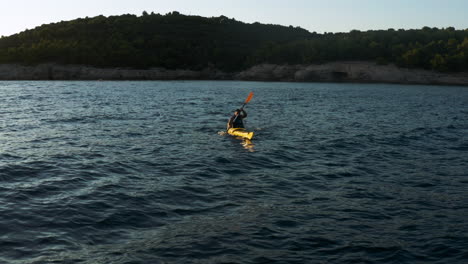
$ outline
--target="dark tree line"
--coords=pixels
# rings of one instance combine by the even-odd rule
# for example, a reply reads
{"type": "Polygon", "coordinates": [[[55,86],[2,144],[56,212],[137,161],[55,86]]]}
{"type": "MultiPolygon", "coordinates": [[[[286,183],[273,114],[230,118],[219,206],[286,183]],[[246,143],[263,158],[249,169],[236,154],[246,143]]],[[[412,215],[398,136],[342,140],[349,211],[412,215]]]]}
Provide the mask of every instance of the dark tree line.
{"type": "Polygon", "coordinates": [[[229,71],[236,71],[260,63],[293,64],[308,64],[334,61],[355,60],[375,61],[381,64],[394,63],[402,67],[422,68],[443,71],[468,71],[468,30],[425,28],[418,30],[386,30],[361,32],[355,30],[348,33],[327,33],[323,34],[311,33],[301,28],[256,23],[248,24],[222,16],[210,18],[181,15],[177,11],[165,15],[143,12],[143,16],[127,15],[105,17],[101,16],[45,25],[10,36],[0,38],[0,63],[19,63],[31,65],[42,63],[81,64],[103,67],[123,67],[144,68],[157,67],[201,70],[208,67],[229,71]]]}
{"type": "Polygon", "coordinates": [[[324,34],[312,39],[302,40],[281,44],[270,43],[265,45],[254,54],[252,63],[258,63],[266,61],[273,63],[307,64],[343,60],[361,60],[374,61],[380,64],[393,63],[401,67],[431,69],[439,71],[468,71],[468,30],[457,30],[453,28],[441,29],[424,27],[420,30],[385,30],[361,32],[356,30],[346,33],[324,34]]]}

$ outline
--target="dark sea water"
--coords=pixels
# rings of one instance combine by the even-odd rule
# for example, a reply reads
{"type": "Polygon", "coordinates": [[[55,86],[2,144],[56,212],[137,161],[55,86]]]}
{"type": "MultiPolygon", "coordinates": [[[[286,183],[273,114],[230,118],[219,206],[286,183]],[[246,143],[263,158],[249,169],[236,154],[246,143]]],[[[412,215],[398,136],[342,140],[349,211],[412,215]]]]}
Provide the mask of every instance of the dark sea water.
{"type": "Polygon", "coordinates": [[[257,263],[468,263],[468,87],[359,84],[326,84],[233,82],[198,82],[0,82],[0,263],[257,263]],[[247,107],[247,127],[257,133],[250,144],[223,134],[227,120],[234,109],[240,107],[251,90],[256,94],[247,107]]]}

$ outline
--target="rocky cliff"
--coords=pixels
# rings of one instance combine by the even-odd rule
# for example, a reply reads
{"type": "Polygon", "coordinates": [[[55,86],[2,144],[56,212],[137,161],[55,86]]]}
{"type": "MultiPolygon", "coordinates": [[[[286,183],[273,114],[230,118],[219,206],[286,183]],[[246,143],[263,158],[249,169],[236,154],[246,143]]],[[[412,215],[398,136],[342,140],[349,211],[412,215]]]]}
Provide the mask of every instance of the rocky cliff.
{"type": "Polygon", "coordinates": [[[399,68],[393,65],[379,65],[369,62],[335,62],[331,63],[312,65],[280,65],[264,64],[255,66],[241,72],[233,73],[227,73],[212,69],[206,69],[201,71],[185,70],[169,70],[161,68],[154,68],[145,70],[121,68],[97,68],[85,66],[71,65],[43,64],[36,66],[27,66],[7,64],[0,65],[0,80],[234,80],[312,82],[362,82],[416,84],[429,84],[468,85],[468,73],[443,73],[424,70],[399,68]]]}
{"type": "Polygon", "coordinates": [[[25,66],[14,64],[4,64],[0,66],[0,80],[183,80],[187,79],[191,80],[202,79],[221,79],[228,78],[228,75],[216,70],[205,70],[201,71],[183,70],[168,70],[161,68],[154,68],[145,70],[122,68],[98,68],[86,66],[74,65],[43,64],[35,66],[25,66]]]}
{"type": "Polygon", "coordinates": [[[418,84],[436,84],[459,85],[468,85],[468,73],[443,73],[424,70],[399,68],[393,65],[379,65],[369,62],[335,62],[326,64],[314,65],[295,65],[285,66],[266,64],[256,66],[235,75],[235,79],[246,80],[279,81],[314,82],[356,82],[418,84]]]}

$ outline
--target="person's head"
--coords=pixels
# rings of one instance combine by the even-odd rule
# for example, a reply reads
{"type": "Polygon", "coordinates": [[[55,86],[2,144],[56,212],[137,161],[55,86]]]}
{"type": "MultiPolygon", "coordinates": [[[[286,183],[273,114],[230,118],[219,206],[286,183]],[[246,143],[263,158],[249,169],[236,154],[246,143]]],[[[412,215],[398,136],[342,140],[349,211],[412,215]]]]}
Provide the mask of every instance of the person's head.
{"type": "Polygon", "coordinates": [[[240,109],[236,109],[234,112],[234,115],[239,115],[241,111],[240,109]]]}

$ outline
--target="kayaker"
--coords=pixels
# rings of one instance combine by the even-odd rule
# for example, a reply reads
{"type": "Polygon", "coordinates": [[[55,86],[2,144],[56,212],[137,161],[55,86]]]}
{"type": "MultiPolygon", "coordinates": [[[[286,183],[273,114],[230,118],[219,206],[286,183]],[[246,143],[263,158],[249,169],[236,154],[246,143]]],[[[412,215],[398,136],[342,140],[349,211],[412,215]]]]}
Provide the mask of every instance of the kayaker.
{"type": "Polygon", "coordinates": [[[247,116],[247,113],[241,108],[242,109],[237,109],[234,111],[234,115],[230,118],[227,124],[227,130],[229,130],[231,128],[244,128],[243,118],[244,120],[247,116]]]}

